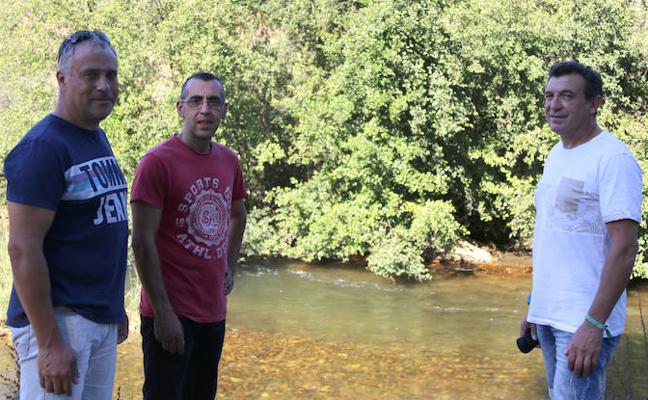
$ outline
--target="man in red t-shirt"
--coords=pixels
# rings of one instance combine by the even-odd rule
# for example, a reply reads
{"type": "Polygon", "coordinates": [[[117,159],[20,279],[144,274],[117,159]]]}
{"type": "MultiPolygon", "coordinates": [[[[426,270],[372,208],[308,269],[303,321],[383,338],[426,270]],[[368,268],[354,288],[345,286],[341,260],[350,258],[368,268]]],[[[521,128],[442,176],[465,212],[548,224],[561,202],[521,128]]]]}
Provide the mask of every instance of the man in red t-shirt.
{"type": "Polygon", "coordinates": [[[201,72],[190,76],[183,85],[180,98],[176,105],[178,115],[184,120],[181,132],[153,148],[143,157],[138,166],[131,191],[131,202],[133,222],[133,247],[138,272],[143,286],[140,306],[145,378],[143,390],[144,399],[214,399],[217,386],[218,366],[224,339],[227,294],[232,291],[235,268],[247,217],[244,201],[246,189],[238,157],[232,150],[211,140],[227,110],[224,89],[220,80],[210,73],[201,72]]]}

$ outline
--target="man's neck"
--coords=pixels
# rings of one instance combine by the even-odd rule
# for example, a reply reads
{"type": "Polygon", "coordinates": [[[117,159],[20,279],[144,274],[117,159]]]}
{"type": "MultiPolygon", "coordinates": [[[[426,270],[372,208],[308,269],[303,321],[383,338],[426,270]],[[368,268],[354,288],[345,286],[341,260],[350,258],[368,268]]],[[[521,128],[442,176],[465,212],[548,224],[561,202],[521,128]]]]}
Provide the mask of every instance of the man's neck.
{"type": "Polygon", "coordinates": [[[186,145],[190,148],[198,153],[203,154],[208,154],[211,150],[211,139],[205,140],[200,139],[196,138],[189,134],[182,131],[178,134],[178,138],[186,145]]]}
{"type": "Polygon", "coordinates": [[[90,123],[82,121],[79,119],[74,117],[64,109],[61,107],[57,106],[52,114],[53,115],[64,120],[69,123],[78,127],[86,130],[95,131],[99,129],[99,123],[90,123]]]}
{"type": "Polygon", "coordinates": [[[568,149],[572,149],[581,145],[588,142],[603,131],[596,123],[581,132],[573,134],[565,135],[560,135],[563,148],[568,149]]]}

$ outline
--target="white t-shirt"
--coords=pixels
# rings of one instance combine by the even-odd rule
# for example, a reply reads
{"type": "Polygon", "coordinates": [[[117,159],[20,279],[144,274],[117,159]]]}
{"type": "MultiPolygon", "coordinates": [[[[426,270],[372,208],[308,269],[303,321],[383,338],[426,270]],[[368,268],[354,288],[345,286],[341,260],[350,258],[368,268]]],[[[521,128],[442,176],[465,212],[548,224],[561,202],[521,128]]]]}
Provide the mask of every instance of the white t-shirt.
{"type": "MultiPolygon", "coordinates": [[[[533,288],[528,321],[573,333],[582,324],[597,291],[603,266],[611,243],[605,223],[629,218],[640,223],[642,195],[642,172],[635,158],[626,145],[608,131],[604,131],[587,142],[572,149],[564,149],[561,141],[553,147],[546,160],[543,174],[535,193],[536,218],[533,251],[533,288]]],[[[606,322],[613,337],[624,331],[626,313],[626,295],[625,290],[606,322]]]]}

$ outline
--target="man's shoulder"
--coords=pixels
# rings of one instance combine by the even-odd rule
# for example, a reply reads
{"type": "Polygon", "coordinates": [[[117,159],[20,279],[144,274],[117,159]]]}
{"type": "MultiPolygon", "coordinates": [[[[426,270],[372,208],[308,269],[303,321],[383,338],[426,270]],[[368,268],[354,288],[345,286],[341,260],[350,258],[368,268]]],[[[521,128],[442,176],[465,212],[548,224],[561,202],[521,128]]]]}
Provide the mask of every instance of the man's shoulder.
{"type": "Polygon", "coordinates": [[[628,145],[615,135],[609,131],[605,130],[600,134],[600,140],[598,144],[598,147],[602,152],[607,153],[615,154],[622,153],[631,153],[628,145]]]}
{"type": "Polygon", "coordinates": [[[50,114],[32,126],[13,148],[7,156],[5,163],[10,160],[18,161],[24,159],[30,162],[43,161],[39,159],[34,159],[34,154],[59,154],[59,156],[69,150],[65,140],[59,133],[60,129],[50,114]]]}
{"type": "Polygon", "coordinates": [[[36,123],[29,129],[20,142],[21,143],[37,141],[42,141],[52,144],[60,143],[60,137],[59,132],[61,131],[61,127],[57,123],[56,118],[49,114],[36,123]]]}
{"type": "Polygon", "coordinates": [[[174,169],[174,166],[177,165],[182,156],[182,149],[179,148],[175,142],[175,137],[173,136],[147,150],[140,160],[137,167],[138,174],[146,174],[150,179],[151,174],[156,175],[162,174],[174,169]]]}
{"type": "Polygon", "coordinates": [[[173,136],[165,140],[150,148],[144,155],[144,157],[152,157],[159,158],[163,159],[168,157],[178,150],[177,144],[175,142],[175,136],[173,136]]]}
{"type": "Polygon", "coordinates": [[[216,155],[220,157],[227,157],[234,160],[238,162],[239,158],[239,156],[237,152],[230,148],[222,144],[216,142],[212,142],[212,154],[216,155]]]}
{"type": "Polygon", "coordinates": [[[623,165],[627,166],[635,164],[638,168],[638,164],[637,160],[629,146],[616,136],[607,130],[600,133],[598,138],[598,140],[589,153],[588,157],[591,161],[599,166],[609,167],[610,165],[623,165]],[[620,160],[627,160],[619,164],[618,161],[620,160]]]}
{"type": "MultiPolygon", "coordinates": [[[[604,130],[590,141],[577,147],[575,155],[582,157],[592,163],[598,163],[603,160],[622,154],[628,155],[635,158],[629,147],[619,138],[607,130],[604,130]]],[[[566,152],[572,152],[575,150],[565,150],[559,141],[550,152],[550,156],[557,156],[561,154],[566,154],[566,152]]]]}

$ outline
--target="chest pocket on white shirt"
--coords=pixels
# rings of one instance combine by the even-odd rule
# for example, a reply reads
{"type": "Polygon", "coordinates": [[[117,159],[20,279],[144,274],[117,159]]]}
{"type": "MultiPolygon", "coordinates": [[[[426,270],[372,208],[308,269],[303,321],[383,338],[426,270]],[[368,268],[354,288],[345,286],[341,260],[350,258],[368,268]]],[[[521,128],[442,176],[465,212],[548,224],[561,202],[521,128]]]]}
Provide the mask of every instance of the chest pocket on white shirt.
{"type": "Polygon", "coordinates": [[[605,234],[605,229],[601,219],[598,194],[585,191],[585,182],[566,177],[562,177],[556,189],[553,206],[549,208],[546,222],[549,229],[554,229],[576,233],[605,234]]]}
{"type": "Polygon", "coordinates": [[[554,205],[557,212],[568,214],[578,214],[579,204],[583,195],[584,182],[569,178],[563,177],[561,179],[557,189],[554,205]]]}

